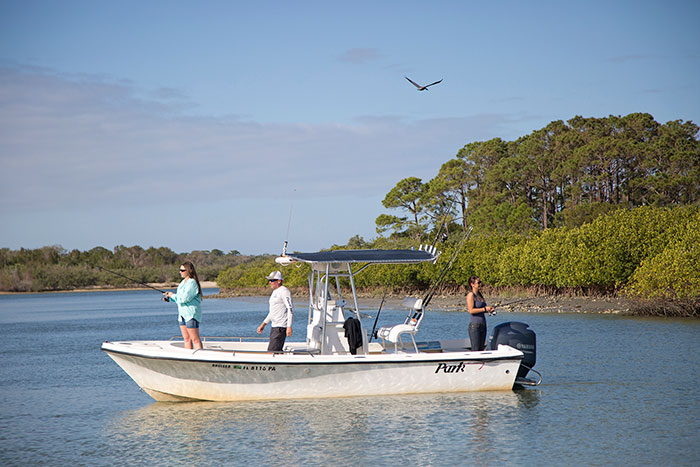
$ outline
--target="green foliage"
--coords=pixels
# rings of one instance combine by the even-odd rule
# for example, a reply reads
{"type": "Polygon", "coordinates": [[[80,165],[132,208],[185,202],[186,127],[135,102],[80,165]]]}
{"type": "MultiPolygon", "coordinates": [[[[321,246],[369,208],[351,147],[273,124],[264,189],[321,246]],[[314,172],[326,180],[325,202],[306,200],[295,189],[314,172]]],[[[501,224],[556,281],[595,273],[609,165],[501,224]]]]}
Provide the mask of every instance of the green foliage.
{"type": "MultiPolygon", "coordinates": [[[[622,117],[588,118],[577,116],[567,121],[555,121],[514,141],[504,141],[498,138],[486,141],[469,143],[459,150],[456,157],[444,163],[435,178],[423,186],[415,176],[404,179],[385,198],[384,207],[401,208],[413,215],[413,220],[377,217],[378,231],[381,235],[391,229],[405,233],[407,221],[426,230],[437,221],[436,213],[446,206],[450,209],[450,220],[460,220],[463,228],[473,226],[475,234],[485,234],[496,229],[524,234],[534,227],[544,230],[555,226],[577,227],[617,208],[634,208],[642,206],[669,207],[700,202],[700,142],[698,138],[699,127],[692,122],[675,121],[659,124],[650,114],[634,113],[622,117]]],[[[414,230],[409,235],[415,239],[421,238],[420,231],[414,230]]]]}
{"type": "Polygon", "coordinates": [[[396,209],[401,209],[410,213],[410,218],[382,215],[377,218],[377,230],[380,234],[389,229],[393,229],[397,233],[407,233],[415,238],[420,238],[425,222],[425,213],[426,207],[423,202],[425,195],[429,190],[427,185],[422,183],[421,179],[414,177],[408,177],[398,182],[396,186],[386,195],[382,203],[385,208],[396,209]]]}
{"type": "Polygon", "coordinates": [[[577,227],[585,223],[590,222],[600,216],[622,207],[626,208],[629,206],[604,202],[591,202],[572,206],[561,211],[555,216],[555,225],[571,228],[577,227]]]}
{"type": "Polygon", "coordinates": [[[537,227],[534,210],[522,201],[515,204],[505,200],[498,201],[495,197],[482,203],[477,207],[473,208],[468,216],[469,225],[479,226],[477,231],[482,234],[495,231],[522,232],[526,232],[537,227]]]}
{"type": "MultiPolygon", "coordinates": [[[[577,227],[550,228],[544,231],[531,230],[526,234],[503,231],[471,236],[443,280],[446,286],[465,286],[470,275],[478,275],[491,286],[546,287],[552,289],[596,289],[602,291],[616,291],[647,298],[683,299],[700,298],[700,206],[693,205],[671,208],[640,207],[633,209],[618,209],[577,227]]],[[[275,263],[273,256],[242,257],[238,254],[199,252],[175,256],[173,264],[163,264],[168,257],[168,250],[118,247],[114,253],[100,247],[86,252],[66,251],[59,247],[45,247],[37,250],[18,250],[0,249],[0,289],[7,291],[67,290],[80,287],[104,285],[123,287],[134,285],[130,281],[99,270],[95,265],[106,267],[140,282],[178,282],[177,265],[186,257],[195,259],[201,280],[215,279],[223,289],[268,288],[265,278],[272,270],[281,270],[285,277],[285,284],[292,287],[307,287],[309,267],[303,264],[283,267],[275,263]]],[[[358,289],[382,289],[386,287],[407,292],[426,289],[435,283],[460,242],[462,226],[452,225],[449,239],[438,246],[442,253],[437,263],[399,266],[371,266],[355,277],[358,289]]],[[[417,247],[417,243],[407,237],[379,238],[369,242],[355,235],[348,242],[348,247],[389,249],[417,247]]]]}
{"type": "Polygon", "coordinates": [[[655,255],[647,257],[634,272],[630,279],[627,292],[631,295],[643,298],[682,299],[700,299],[700,211],[696,211],[694,216],[669,235],[668,246],[655,255]]]}
{"type": "MultiPolygon", "coordinates": [[[[575,117],[567,121],[556,121],[514,141],[493,140],[468,143],[440,167],[438,174],[426,185],[413,176],[402,180],[390,191],[383,203],[385,207],[400,208],[413,216],[413,220],[382,214],[376,220],[378,234],[394,230],[388,240],[395,241],[408,238],[424,241],[442,225],[438,220],[444,218],[449,226],[473,227],[475,237],[469,241],[449,278],[453,285],[464,284],[470,275],[478,275],[493,285],[593,289],[603,292],[625,291],[652,297],[700,297],[695,280],[677,280],[659,270],[659,263],[682,278],[694,273],[700,260],[695,249],[677,238],[687,233],[689,223],[697,214],[700,197],[700,145],[698,124],[678,120],[660,124],[650,114],[634,113],[629,115],[600,118],[575,117]]],[[[421,286],[435,277],[425,269],[419,277],[421,286]]]]}
{"type": "MultiPolygon", "coordinates": [[[[505,249],[499,257],[499,270],[494,285],[541,286],[556,288],[594,288],[605,291],[623,290],[628,283],[637,281],[639,265],[649,267],[649,260],[661,254],[664,259],[675,249],[682,248],[683,242],[674,244],[675,239],[694,227],[699,211],[697,205],[670,209],[645,207],[629,210],[620,209],[575,228],[550,229],[521,239],[505,249]]],[[[685,255],[678,255],[678,261],[693,269],[690,262],[700,263],[700,257],[695,249],[684,249],[685,255]]],[[[659,294],[647,288],[643,292],[649,295],[659,294]]],[[[700,294],[696,287],[694,292],[700,294]]]]}
{"type": "Polygon", "coordinates": [[[530,238],[521,237],[509,239],[511,244],[507,246],[497,260],[496,280],[491,283],[507,286],[511,285],[528,286],[534,285],[553,286],[560,286],[559,267],[562,257],[561,245],[565,232],[558,229],[550,229],[542,233],[533,234],[530,238]]]}
{"type": "MultiPolygon", "coordinates": [[[[467,286],[469,276],[476,275],[480,277],[487,283],[494,284],[498,282],[498,264],[501,253],[516,240],[515,235],[501,234],[487,235],[471,237],[467,242],[454,264],[453,271],[450,276],[451,282],[457,285],[467,286]]],[[[451,248],[445,253],[451,255],[454,250],[451,248]]]]}
{"type": "MultiPolygon", "coordinates": [[[[543,287],[553,291],[564,289],[596,290],[602,292],[625,292],[635,296],[681,298],[700,298],[700,207],[696,205],[671,208],[642,207],[629,210],[618,209],[574,228],[560,227],[543,231],[531,230],[525,235],[506,231],[470,236],[444,279],[444,286],[466,286],[469,276],[476,275],[492,286],[543,287]]],[[[426,289],[436,281],[457,247],[462,236],[453,233],[447,242],[438,246],[443,251],[436,264],[393,266],[376,265],[366,269],[355,278],[357,288],[382,289],[388,285],[394,290],[416,291],[426,289]]],[[[283,268],[275,264],[273,257],[265,257],[222,271],[217,280],[220,286],[226,288],[266,286],[264,278],[271,270],[280,269],[285,275],[285,284],[306,287],[309,268],[292,266],[283,268]]],[[[379,238],[372,242],[362,242],[362,247],[386,249],[417,247],[409,238],[379,238]]]]}
{"type": "Polygon", "coordinates": [[[456,210],[459,210],[457,215],[452,215],[450,221],[455,219],[460,220],[463,228],[466,229],[467,225],[466,211],[468,202],[467,195],[472,184],[472,181],[469,175],[469,167],[463,159],[455,158],[444,163],[440,169],[438,175],[428,183],[428,189],[424,195],[424,202],[432,213],[433,219],[443,217],[446,209],[450,209],[449,215],[456,210]]]}
{"type": "Polygon", "coordinates": [[[100,246],[87,251],[72,250],[68,252],[59,246],[48,246],[37,249],[10,250],[6,248],[0,249],[0,290],[24,292],[32,291],[65,290],[95,286],[127,287],[133,286],[135,282],[179,282],[180,278],[176,267],[187,259],[195,264],[200,280],[205,281],[215,280],[221,271],[228,266],[246,261],[250,258],[242,256],[236,250],[224,255],[222,250],[200,251],[178,254],[166,247],[144,249],[139,246],[127,247],[119,244],[112,252],[100,246]],[[134,279],[131,281],[98,269],[100,267],[108,269],[134,279]]]}
{"type": "Polygon", "coordinates": [[[392,230],[396,232],[402,232],[407,224],[407,217],[399,217],[385,214],[381,214],[375,219],[376,227],[376,232],[381,235],[388,231],[392,230]]]}

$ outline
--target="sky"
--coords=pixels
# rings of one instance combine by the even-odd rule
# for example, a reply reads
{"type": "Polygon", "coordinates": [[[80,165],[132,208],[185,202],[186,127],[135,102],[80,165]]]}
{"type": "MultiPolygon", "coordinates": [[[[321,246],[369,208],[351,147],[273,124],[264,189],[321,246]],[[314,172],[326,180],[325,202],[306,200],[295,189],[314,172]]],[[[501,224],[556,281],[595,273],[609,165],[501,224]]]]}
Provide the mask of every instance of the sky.
{"type": "Polygon", "coordinates": [[[204,1],[4,0],[0,2],[0,247],[13,249],[60,245],[67,250],[117,246],[168,247],[177,252],[218,249],[246,254],[279,253],[286,239],[292,251],[317,251],[359,235],[367,241],[377,237],[375,219],[381,213],[403,214],[382,208],[383,197],[403,178],[414,176],[428,182],[466,144],[498,137],[512,141],[557,120],[648,112],[660,123],[677,120],[700,122],[700,2],[694,1],[411,1],[204,1]],[[427,91],[418,92],[404,77],[423,84],[444,80],[427,91]]]}

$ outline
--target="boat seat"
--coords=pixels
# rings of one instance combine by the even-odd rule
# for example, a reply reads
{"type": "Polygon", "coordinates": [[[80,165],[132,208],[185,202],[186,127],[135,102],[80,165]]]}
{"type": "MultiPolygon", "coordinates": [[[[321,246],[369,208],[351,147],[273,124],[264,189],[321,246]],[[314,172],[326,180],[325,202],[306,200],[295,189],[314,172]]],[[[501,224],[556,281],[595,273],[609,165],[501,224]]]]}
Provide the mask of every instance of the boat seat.
{"type": "Polygon", "coordinates": [[[385,326],[380,328],[377,332],[377,336],[384,341],[393,343],[395,351],[399,352],[399,343],[403,349],[403,342],[400,337],[407,333],[413,344],[413,348],[418,354],[418,347],[416,344],[416,340],[413,336],[417,333],[420,326],[421,321],[423,321],[423,300],[419,298],[407,297],[400,303],[405,307],[414,311],[407,316],[405,321],[401,324],[396,324],[392,326],[385,326]]]}
{"type": "Polygon", "coordinates": [[[393,343],[396,351],[399,351],[399,344],[403,344],[402,340],[402,335],[406,334],[409,335],[413,344],[415,351],[418,352],[418,349],[414,337],[419,328],[414,324],[404,324],[382,327],[377,332],[377,337],[381,338],[383,341],[387,341],[393,343]]]}
{"type": "Polygon", "coordinates": [[[392,343],[395,343],[399,341],[402,334],[407,334],[414,335],[417,331],[415,325],[405,324],[398,324],[393,326],[381,327],[377,332],[377,336],[383,339],[392,343]]]}

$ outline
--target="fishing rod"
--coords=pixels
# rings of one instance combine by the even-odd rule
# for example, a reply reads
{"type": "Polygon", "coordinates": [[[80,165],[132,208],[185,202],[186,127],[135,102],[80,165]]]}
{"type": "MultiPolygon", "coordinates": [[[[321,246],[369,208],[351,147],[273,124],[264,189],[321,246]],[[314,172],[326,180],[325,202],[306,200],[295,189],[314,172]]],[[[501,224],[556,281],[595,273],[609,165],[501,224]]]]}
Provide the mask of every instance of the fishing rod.
{"type": "Polygon", "coordinates": [[[494,316],[496,313],[496,308],[507,306],[514,304],[521,303],[525,301],[531,300],[535,297],[528,297],[530,298],[526,298],[512,301],[497,305],[494,306],[494,310],[490,312],[489,313],[490,316],[494,316]]]}
{"type": "Polygon", "coordinates": [[[501,307],[519,303],[530,300],[534,299],[536,297],[527,297],[529,298],[520,299],[512,301],[497,305],[499,307],[501,307]]]}
{"type": "MultiPolygon", "coordinates": [[[[129,277],[111,270],[105,268],[98,265],[98,269],[101,271],[105,271],[112,274],[126,279],[131,281],[135,283],[149,288],[157,291],[164,294],[167,292],[162,290],[161,290],[145,283],[141,282],[129,277]]],[[[169,297],[163,296],[163,300],[167,302],[169,301],[169,297]]]]}
{"type": "MultiPolygon", "coordinates": [[[[534,299],[536,297],[530,297],[528,298],[520,299],[500,304],[494,305],[494,308],[497,308],[511,305],[515,304],[520,303],[534,299]]],[[[465,306],[461,305],[457,305],[453,306],[449,306],[441,309],[446,310],[465,310],[466,308],[465,306]]],[[[495,315],[495,311],[491,313],[495,315]]]]}
{"type": "MultiPolygon", "coordinates": [[[[449,207],[445,212],[442,220],[438,228],[435,238],[430,246],[434,248],[438,240],[440,233],[442,230],[443,225],[447,225],[445,223],[447,219],[448,214],[449,215],[456,200],[457,199],[453,199],[449,207]]],[[[447,228],[445,232],[449,232],[449,228],[447,228]]]]}
{"type": "Polygon", "coordinates": [[[446,265],[443,269],[438,277],[437,281],[431,287],[424,297],[422,307],[425,309],[429,303],[433,296],[444,279],[447,273],[451,268],[453,263],[463,248],[472,231],[472,226],[469,229],[461,239],[452,256],[446,265]]]}
{"type": "Polygon", "coordinates": [[[375,331],[378,319],[384,302],[393,276],[393,269],[390,274],[390,277],[385,289],[382,299],[378,308],[377,314],[375,318],[373,326],[372,331],[370,334],[369,342],[371,343],[372,339],[375,335],[375,331]]]}

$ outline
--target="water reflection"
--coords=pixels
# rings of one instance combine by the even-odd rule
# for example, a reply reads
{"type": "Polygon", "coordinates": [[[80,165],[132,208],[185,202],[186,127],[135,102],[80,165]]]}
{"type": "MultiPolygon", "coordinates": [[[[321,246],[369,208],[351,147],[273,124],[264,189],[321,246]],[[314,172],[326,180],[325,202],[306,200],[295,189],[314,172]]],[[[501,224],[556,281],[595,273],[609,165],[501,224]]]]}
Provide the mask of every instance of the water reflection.
{"type": "Polygon", "coordinates": [[[254,459],[256,463],[275,464],[303,463],[318,464],[350,464],[374,462],[378,459],[403,460],[419,464],[435,464],[436,460],[458,462],[485,458],[494,452],[494,433],[502,446],[503,429],[510,430],[517,436],[516,424],[522,422],[521,417],[538,404],[539,392],[530,390],[521,391],[453,394],[440,394],[357,398],[227,403],[194,402],[190,403],[156,403],[121,413],[105,427],[104,438],[115,456],[126,459],[137,454],[129,451],[137,446],[139,462],[152,458],[167,462],[194,462],[199,463],[230,462],[233,458],[254,459]]]}
{"type": "Polygon", "coordinates": [[[529,409],[536,407],[539,402],[541,391],[540,389],[529,389],[521,388],[514,391],[515,394],[518,398],[521,407],[529,409]]]}

